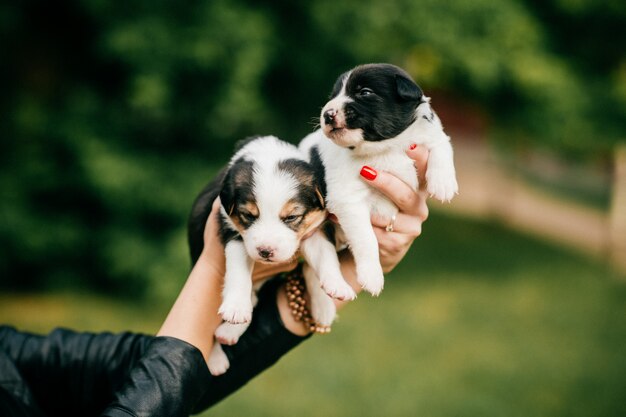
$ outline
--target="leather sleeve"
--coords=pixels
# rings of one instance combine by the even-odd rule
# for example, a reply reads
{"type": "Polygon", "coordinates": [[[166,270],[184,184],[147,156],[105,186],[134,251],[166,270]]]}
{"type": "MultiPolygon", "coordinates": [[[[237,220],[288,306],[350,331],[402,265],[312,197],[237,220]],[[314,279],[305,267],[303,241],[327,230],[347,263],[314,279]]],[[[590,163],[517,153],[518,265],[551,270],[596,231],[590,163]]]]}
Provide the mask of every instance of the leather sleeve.
{"type": "Polygon", "coordinates": [[[193,346],[181,340],[169,337],[156,337],[149,346],[138,362],[131,370],[122,387],[115,392],[113,399],[101,416],[112,417],[144,416],[149,417],[180,417],[189,416],[193,407],[206,390],[205,381],[211,377],[201,352],[193,346]]]}
{"type": "Polygon", "coordinates": [[[223,375],[215,378],[211,375],[199,350],[188,344],[177,339],[157,337],[131,372],[123,388],[115,394],[115,399],[102,416],[110,417],[145,416],[163,416],[172,417],[185,416],[205,410],[241,387],[256,375],[272,365],[286,353],[306,338],[294,335],[285,328],[279,314],[276,302],[276,293],[281,281],[273,280],[264,286],[259,295],[259,302],[254,312],[251,325],[236,345],[223,347],[231,363],[231,368],[223,375]]]}
{"type": "Polygon", "coordinates": [[[225,375],[212,377],[199,350],[186,342],[171,337],[157,337],[128,333],[80,333],[58,328],[45,337],[19,331],[7,326],[0,327],[0,348],[13,362],[27,383],[40,408],[48,415],[81,416],[98,415],[104,410],[103,416],[165,416],[169,417],[184,416],[204,410],[238,389],[306,338],[294,335],[283,326],[276,304],[276,292],[281,283],[276,278],[266,284],[261,291],[251,325],[235,346],[223,347],[231,362],[231,367],[225,375]]]}
{"type": "Polygon", "coordinates": [[[126,333],[117,334],[105,333],[80,333],[65,329],[56,329],[46,336],[42,336],[18,331],[11,327],[3,326],[0,330],[0,347],[14,364],[39,406],[46,415],[96,415],[113,399],[113,393],[120,388],[128,373],[142,355],[153,338],[145,335],[126,333]]]}

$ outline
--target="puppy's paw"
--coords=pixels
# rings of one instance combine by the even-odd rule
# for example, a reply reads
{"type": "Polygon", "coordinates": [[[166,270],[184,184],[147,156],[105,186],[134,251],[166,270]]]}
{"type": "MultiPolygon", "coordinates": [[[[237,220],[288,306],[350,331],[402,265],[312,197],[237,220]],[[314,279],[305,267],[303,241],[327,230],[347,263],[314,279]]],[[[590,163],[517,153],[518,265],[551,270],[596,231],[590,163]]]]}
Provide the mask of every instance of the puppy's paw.
{"type": "Polygon", "coordinates": [[[343,301],[351,301],[357,298],[356,294],[350,285],[346,283],[343,277],[338,277],[333,279],[326,279],[320,282],[322,289],[331,297],[343,301]]]}
{"type": "Polygon", "coordinates": [[[436,169],[428,169],[426,173],[427,190],[430,195],[443,202],[449,202],[458,192],[458,185],[454,171],[450,172],[446,170],[436,169]]]}
{"type": "Polygon", "coordinates": [[[311,297],[311,315],[315,322],[323,326],[331,326],[335,318],[336,314],[336,307],[332,299],[323,293],[319,293],[319,295],[311,297]]]}
{"type": "Polygon", "coordinates": [[[251,322],[253,306],[250,300],[229,299],[225,299],[220,307],[218,312],[224,321],[234,324],[239,324],[251,322]]]}
{"type": "Polygon", "coordinates": [[[220,344],[216,342],[210,354],[207,362],[210,373],[214,376],[218,376],[223,374],[230,368],[230,363],[220,344]]]}
{"type": "Polygon", "coordinates": [[[215,333],[215,337],[220,344],[225,345],[233,345],[237,343],[240,337],[245,331],[249,325],[247,323],[243,324],[233,324],[228,322],[224,322],[216,329],[215,333]]]}
{"type": "Polygon", "coordinates": [[[368,263],[361,265],[357,265],[357,280],[363,289],[374,296],[378,296],[382,292],[384,285],[384,277],[382,268],[378,262],[373,263],[368,263]]]}

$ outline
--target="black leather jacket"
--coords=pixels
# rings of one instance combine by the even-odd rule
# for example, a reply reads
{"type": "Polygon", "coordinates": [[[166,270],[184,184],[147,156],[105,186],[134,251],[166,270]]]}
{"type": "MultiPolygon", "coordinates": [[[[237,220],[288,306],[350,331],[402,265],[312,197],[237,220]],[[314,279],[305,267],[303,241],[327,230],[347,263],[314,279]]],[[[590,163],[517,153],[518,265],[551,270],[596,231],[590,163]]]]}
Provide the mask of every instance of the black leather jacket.
{"type": "Polygon", "coordinates": [[[236,390],[305,339],[289,332],[282,323],[276,304],[276,291],[280,283],[275,278],[262,288],[251,326],[236,345],[224,349],[231,363],[230,369],[221,377],[213,377],[209,372],[203,357],[197,348],[176,338],[160,337],[129,333],[79,333],[64,329],[56,329],[46,336],[25,333],[8,326],[0,326],[0,416],[125,416],[177,417],[190,415],[206,409],[236,390]]]}

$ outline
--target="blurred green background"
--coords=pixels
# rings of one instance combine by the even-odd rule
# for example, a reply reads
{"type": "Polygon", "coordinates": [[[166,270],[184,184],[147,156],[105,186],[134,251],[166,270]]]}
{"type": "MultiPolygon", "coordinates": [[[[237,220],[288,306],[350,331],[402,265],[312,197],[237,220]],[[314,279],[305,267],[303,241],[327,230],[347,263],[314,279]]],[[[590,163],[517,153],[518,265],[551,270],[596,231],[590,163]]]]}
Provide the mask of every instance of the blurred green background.
{"type": "MultiPolygon", "coordinates": [[[[614,146],[626,138],[626,6],[621,0],[329,1],[149,1],[115,2],[98,0],[50,2],[28,0],[0,3],[0,249],[0,320],[28,330],[47,331],[58,324],[82,329],[156,331],[189,270],[184,224],[197,192],[227,160],[236,139],[255,134],[273,134],[295,143],[312,129],[337,75],[355,65],[368,62],[392,62],[408,70],[431,98],[455,144],[488,146],[506,156],[546,152],[573,167],[583,166],[605,179],[610,177],[614,146]]],[[[418,415],[439,416],[564,415],[624,416],[626,392],[626,295],[622,277],[602,260],[498,226],[490,219],[472,220],[440,211],[433,202],[433,213],[404,263],[390,275],[383,298],[373,301],[364,296],[346,309],[332,334],[309,341],[248,387],[213,410],[212,415],[418,415]]],[[[546,190],[603,210],[611,205],[610,183],[602,180],[580,189],[584,176],[571,176],[567,185],[540,184],[546,190]]],[[[474,193],[460,182],[462,194],[474,193]]]]}

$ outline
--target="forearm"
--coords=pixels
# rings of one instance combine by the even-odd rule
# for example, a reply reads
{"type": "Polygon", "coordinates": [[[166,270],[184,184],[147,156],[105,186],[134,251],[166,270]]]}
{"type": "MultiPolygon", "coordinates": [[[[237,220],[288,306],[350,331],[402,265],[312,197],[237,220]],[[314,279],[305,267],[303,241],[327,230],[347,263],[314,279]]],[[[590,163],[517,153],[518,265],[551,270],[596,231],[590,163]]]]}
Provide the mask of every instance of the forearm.
{"type": "Polygon", "coordinates": [[[223,279],[223,274],[220,269],[213,267],[208,257],[203,253],[196,263],[179,295],[156,336],[166,336],[178,338],[198,348],[206,361],[213,346],[214,333],[221,320],[217,313],[221,298],[221,291],[223,279]]]}

